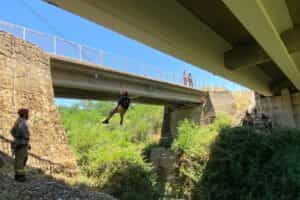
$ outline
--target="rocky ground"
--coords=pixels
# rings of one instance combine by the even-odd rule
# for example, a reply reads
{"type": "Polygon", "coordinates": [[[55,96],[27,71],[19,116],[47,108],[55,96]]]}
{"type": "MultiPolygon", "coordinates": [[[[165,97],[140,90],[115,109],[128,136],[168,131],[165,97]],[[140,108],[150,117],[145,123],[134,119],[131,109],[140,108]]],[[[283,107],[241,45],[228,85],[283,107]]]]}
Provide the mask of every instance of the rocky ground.
{"type": "Polygon", "coordinates": [[[52,176],[44,174],[41,170],[27,167],[28,180],[24,183],[21,183],[14,181],[14,176],[13,171],[12,164],[10,160],[1,158],[0,155],[0,200],[117,200],[109,195],[94,191],[86,186],[71,186],[67,184],[63,181],[55,178],[52,176]]]}
{"type": "Polygon", "coordinates": [[[47,179],[29,179],[26,183],[21,183],[15,182],[11,176],[0,173],[0,199],[3,200],[84,200],[114,200],[114,198],[108,195],[102,193],[87,191],[83,191],[77,188],[73,188],[62,183],[53,180],[47,179]]]}

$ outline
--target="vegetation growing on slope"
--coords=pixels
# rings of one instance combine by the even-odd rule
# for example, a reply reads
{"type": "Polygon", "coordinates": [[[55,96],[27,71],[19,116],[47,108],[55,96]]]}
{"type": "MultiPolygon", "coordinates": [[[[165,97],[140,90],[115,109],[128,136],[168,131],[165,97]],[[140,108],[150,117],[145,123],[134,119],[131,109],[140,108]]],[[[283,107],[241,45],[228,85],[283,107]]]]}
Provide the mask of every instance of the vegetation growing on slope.
{"type": "Polygon", "coordinates": [[[288,129],[274,129],[267,133],[261,132],[254,129],[238,127],[231,128],[226,125],[227,118],[223,116],[210,126],[201,128],[190,122],[184,121],[179,127],[179,135],[172,147],[178,155],[177,180],[173,186],[176,195],[188,199],[238,200],[276,200],[280,199],[285,200],[300,199],[299,193],[300,189],[300,130],[288,129]]]}
{"type": "MultiPolygon", "coordinates": [[[[174,197],[183,199],[242,200],[300,199],[299,193],[300,189],[300,130],[271,130],[268,134],[252,129],[238,127],[234,128],[230,127],[231,118],[225,115],[219,115],[212,125],[201,127],[187,120],[180,123],[178,127],[178,135],[171,147],[177,158],[174,179],[166,184],[174,197]]],[[[94,180],[93,184],[101,190],[109,193],[120,199],[158,199],[164,192],[160,190],[157,176],[153,170],[151,164],[142,155],[149,156],[150,149],[157,147],[158,135],[160,131],[162,116],[162,108],[153,106],[135,105],[129,110],[125,123],[125,127],[121,129],[116,115],[110,125],[102,125],[101,121],[114,105],[110,103],[96,103],[86,102],[69,108],[60,108],[64,125],[67,131],[70,143],[77,155],[83,173],[94,180]]]]}
{"type": "Polygon", "coordinates": [[[270,134],[266,134],[260,133],[253,129],[239,128],[233,128],[231,129],[225,129],[220,132],[212,146],[210,152],[210,157],[203,172],[203,176],[195,188],[194,195],[194,199],[211,199],[252,200],[285,200],[300,199],[300,131],[290,129],[272,130],[270,134]]]}
{"type": "Polygon", "coordinates": [[[152,143],[158,140],[157,135],[160,131],[162,116],[162,108],[154,106],[136,105],[132,106],[126,115],[124,128],[119,126],[119,116],[115,116],[109,125],[103,125],[101,122],[114,106],[112,103],[83,102],[69,108],[61,107],[60,110],[63,123],[67,132],[70,144],[74,151],[77,155],[78,161],[83,173],[96,180],[93,184],[101,190],[121,199],[158,199],[158,187],[156,183],[156,178],[150,163],[146,163],[142,156],[142,150],[148,143],[152,143]]]}
{"type": "Polygon", "coordinates": [[[231,118],[228,116],[220,113],[212,125],[206,126],[201,127],[187,120],[185,120],[179,125],[178,130],[179,134],[177,138],[173,143],[172,148],[175,153],[177,157],[176,180],[175,182],[170,184],[174,194],[177,197],[185,197],[186,199],[190,198],[194,189],[196,184],[200,181],[202,177],[207,163],[209,159],[210,151],[210,146],[214,141],[218,134],[221,129],[229,127],[231,123],[231,118]]]}

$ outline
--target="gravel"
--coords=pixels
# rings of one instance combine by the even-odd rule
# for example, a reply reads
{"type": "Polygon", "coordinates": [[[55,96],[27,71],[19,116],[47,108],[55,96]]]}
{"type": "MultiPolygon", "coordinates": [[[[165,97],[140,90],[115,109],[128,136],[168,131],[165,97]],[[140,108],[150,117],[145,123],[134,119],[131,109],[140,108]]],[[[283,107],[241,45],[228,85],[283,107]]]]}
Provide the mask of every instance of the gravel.
{"type": "Polygon", "coordinates": [[[97,192],[83,191],[76,188],[71,187],[55,181],[46,179],[32,179],[34,178],[28,180],[24,183],[15,182],[12,175],[7,175],[0,172],[0,200],[117,200],[109,195],[97,192]]]}

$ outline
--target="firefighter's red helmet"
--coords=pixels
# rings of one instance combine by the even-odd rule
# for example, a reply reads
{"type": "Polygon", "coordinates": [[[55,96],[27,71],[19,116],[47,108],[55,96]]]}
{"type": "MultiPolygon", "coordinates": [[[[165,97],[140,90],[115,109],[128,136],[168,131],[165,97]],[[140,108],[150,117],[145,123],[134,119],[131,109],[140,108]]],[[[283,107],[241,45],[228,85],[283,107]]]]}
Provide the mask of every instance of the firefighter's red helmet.
{"type": "Polygon", "coordinates": [[[29,110],[25,108],[22,108],[18,110],[18,114],[21,116],[28,116],[29,112],[29,110]]]}

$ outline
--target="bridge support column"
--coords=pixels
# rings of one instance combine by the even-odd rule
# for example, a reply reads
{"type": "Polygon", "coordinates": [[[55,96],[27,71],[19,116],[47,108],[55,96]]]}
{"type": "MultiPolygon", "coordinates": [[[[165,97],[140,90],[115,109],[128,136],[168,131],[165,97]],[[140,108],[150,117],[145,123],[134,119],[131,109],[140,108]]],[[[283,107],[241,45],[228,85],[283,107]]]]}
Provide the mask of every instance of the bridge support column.
{"type": "Polygon", "coordinates": [[[274,127],[277,127],[300,128],[300,93],[293,93],[292,95],[288,89],[283,89],[280,96],[262,97],[264,96],[256,95],[256,106],[258,109],[259,113],[264,113],[271,117],[273,122],[274,127]]]}
{"type": "MultiPolygon", "coordinates": [[[[22,40],[18,39],[11,35],[0,31],[0,137],[0,143],[7,142],[5,138],[11,140],[10,130],[18,116],[16,111],[20,108],[24,107],[30,110],[29,128],[31,132],[31,144],[32,148],[31,153],[35,155],[37,159],[43,160],[48,163],[53,162],[52,167],[67,168],[76,168],[75,158],[68,146],[64,130],[61,124],[59,114],[54,102],[54,95],[50,67],[50,62],[49,58],[42,50],[31,44],[22,40]]],[[[34,167],[50,167],[48,166],[39,166],[38,162],[33,162],[30,156],[28,164],[34,167]]],[[[1,149],[4,145],[0,145],[0,149],[4,153],[8,154],[7,149],[1,149]]]]}
{"type": "Polygon", "coordinates": [[[282,120],[282,124],[283,122],[285,126],[295,128],[293,127],[297,127],[296,126],[294,118],[294,114],[292,102],[291,95],[289,89],[285,89],[281,91],[282,107],[282,116],[281,114],[282,120]]]}
{"type": "Polygon", "coordinates": [[[161,146],[169,147],[172,143],[177,134],[177,127],[179,122],[185,119],[188,119],[202,125],[207,125],[213,122],[215,118],[218,113],[224,113],[232,115],[236,112],[236,105],[233,97],[231,93],[227,91],[216,91],[212,92],[207,92],[207,95],[202,97],[202,104],[196,104],[181,106],[175,106],[177,105],[169,106],[165,106],[164,112],[164,116],[162,130],[162,136],[160,142],[161,146]]]}
{"type": "Polygon", "coordinates": [[[160,142],[161,146],[170,147],[173,141],[177,134],[177,127],[179,122],[185,119],[188,119],[193,121],[197,123],[200,123],[202,108],[202,106],[200,105],[180,106],[177,106],[173,105],[175,106],[165,106],[164,111],[164,115],[162,129],[162,133],[160,142]]]}

